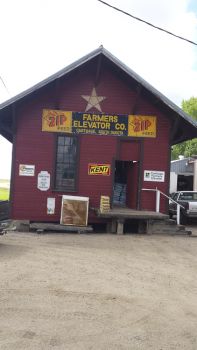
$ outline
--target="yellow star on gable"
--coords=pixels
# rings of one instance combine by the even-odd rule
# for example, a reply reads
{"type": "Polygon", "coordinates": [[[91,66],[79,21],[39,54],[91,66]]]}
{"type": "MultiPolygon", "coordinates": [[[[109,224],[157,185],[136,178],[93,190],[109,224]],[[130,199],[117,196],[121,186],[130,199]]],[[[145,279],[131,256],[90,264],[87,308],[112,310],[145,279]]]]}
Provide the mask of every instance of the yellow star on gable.
{"type": "Polygon", "coordinates": [[[88,103],[85,110],[86,112],[92,108],[93,107],[94,107],[101,112],[102,112],[101,108],[100,103],[101,102],[105,99],[107,98],[103,96],[98,96],[96,92],[96,90],[97,89],[93,88],[91,94],[91,95],[87,96],[89,95],[82,95],[80,96],[88,102],[88,103]]]}

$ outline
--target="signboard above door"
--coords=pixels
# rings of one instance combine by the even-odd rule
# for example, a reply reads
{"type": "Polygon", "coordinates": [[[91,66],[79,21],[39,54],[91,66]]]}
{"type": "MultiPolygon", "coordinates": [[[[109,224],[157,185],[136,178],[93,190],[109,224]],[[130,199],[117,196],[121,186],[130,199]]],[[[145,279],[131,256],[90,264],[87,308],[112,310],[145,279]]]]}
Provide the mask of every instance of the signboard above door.
{"type": "Polygon", "coordinates": [[[156,138],[156,116],[128,115],[122,114],[115,115],[107,114],[103,114],[87,113],[44,109],[42,117],[42,131],[81,134],[109,135],[116,136],[148,137],[156,138]]]}

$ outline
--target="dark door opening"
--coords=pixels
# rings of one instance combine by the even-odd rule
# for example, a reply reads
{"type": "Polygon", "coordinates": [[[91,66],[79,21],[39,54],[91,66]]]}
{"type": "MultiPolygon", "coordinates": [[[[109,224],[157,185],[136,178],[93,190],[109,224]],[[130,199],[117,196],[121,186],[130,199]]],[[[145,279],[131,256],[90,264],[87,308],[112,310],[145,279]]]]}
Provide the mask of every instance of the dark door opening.
{"type": "Polygon", "coordinates": [[[126,207],[126,195],[127,181],[127,177],[128,161],[124,161],[116,160],[115,163],[114,185],[113,192],[113,205],[116,206],[122,207],[126,207]]]}
{"type": "Polygon", "coordinates": [[[138,205],[137,203],[138,199],[138,194],[139,172],[139,161],[129,161],[115,160],[114,184],[113,189],[113,206],[123,207],[127,207],[133,209],[137,209],[138,205]]]}
{"type": "Polygon", "coordinates": [[[190,176],[178,175],[177,186],[177,191],[193,191],[193,175],[190,176]]]}

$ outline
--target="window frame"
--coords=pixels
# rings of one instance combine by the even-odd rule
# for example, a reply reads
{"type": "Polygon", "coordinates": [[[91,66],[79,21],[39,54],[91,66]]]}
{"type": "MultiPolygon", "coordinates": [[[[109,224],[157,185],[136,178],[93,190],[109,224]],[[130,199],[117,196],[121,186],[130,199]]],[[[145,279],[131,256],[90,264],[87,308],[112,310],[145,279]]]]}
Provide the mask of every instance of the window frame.
{"type": "Polygon", "coordinates": [[[56,192],[68,192],[70,193],[79,191],[78,190],[78,182],[79,162],[79,139],[78,135],[62,133],[58,133],[55,137],[54,144],[55,142],[54,153],[53,172],[53,191],[56,192]],[[58,147],[58,141],[59,137],[64,137],[75,138],[76,142],[76,150],[75,167],[74,186],[72,189],[68,187],[57,188],[56,181],[57,165],[57,161],[58,153],[57,155],[58,147]]]}

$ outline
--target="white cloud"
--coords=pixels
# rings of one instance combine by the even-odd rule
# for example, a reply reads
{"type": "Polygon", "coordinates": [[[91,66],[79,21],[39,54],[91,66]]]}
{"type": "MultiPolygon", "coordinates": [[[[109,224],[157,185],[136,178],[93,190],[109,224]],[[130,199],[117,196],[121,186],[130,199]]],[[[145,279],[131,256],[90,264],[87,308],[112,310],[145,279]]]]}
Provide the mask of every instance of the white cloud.
{"type": "MultiPolygon", "coordinates": [[[[156,88],[180,106],[182,100],[197,95],[197,47],[163,33],[103,5],[96,0],[41,0],[7,0],[1,2],[1,19],[0,23],[1,41],[0,72],[11,94],[14,95],[37,83],[72,62],[93,50],[102,44],[116,56],[156,88]]],[[[197,15],[188,8],[190,0],[109,0],[110,3],[134,15],[192,40],[197,42],[197,15]]],[[[0,81],[0,102],[9,97],[0,81]]],[[[0,150],[3,145],[0,141],[0,150]]]]}

